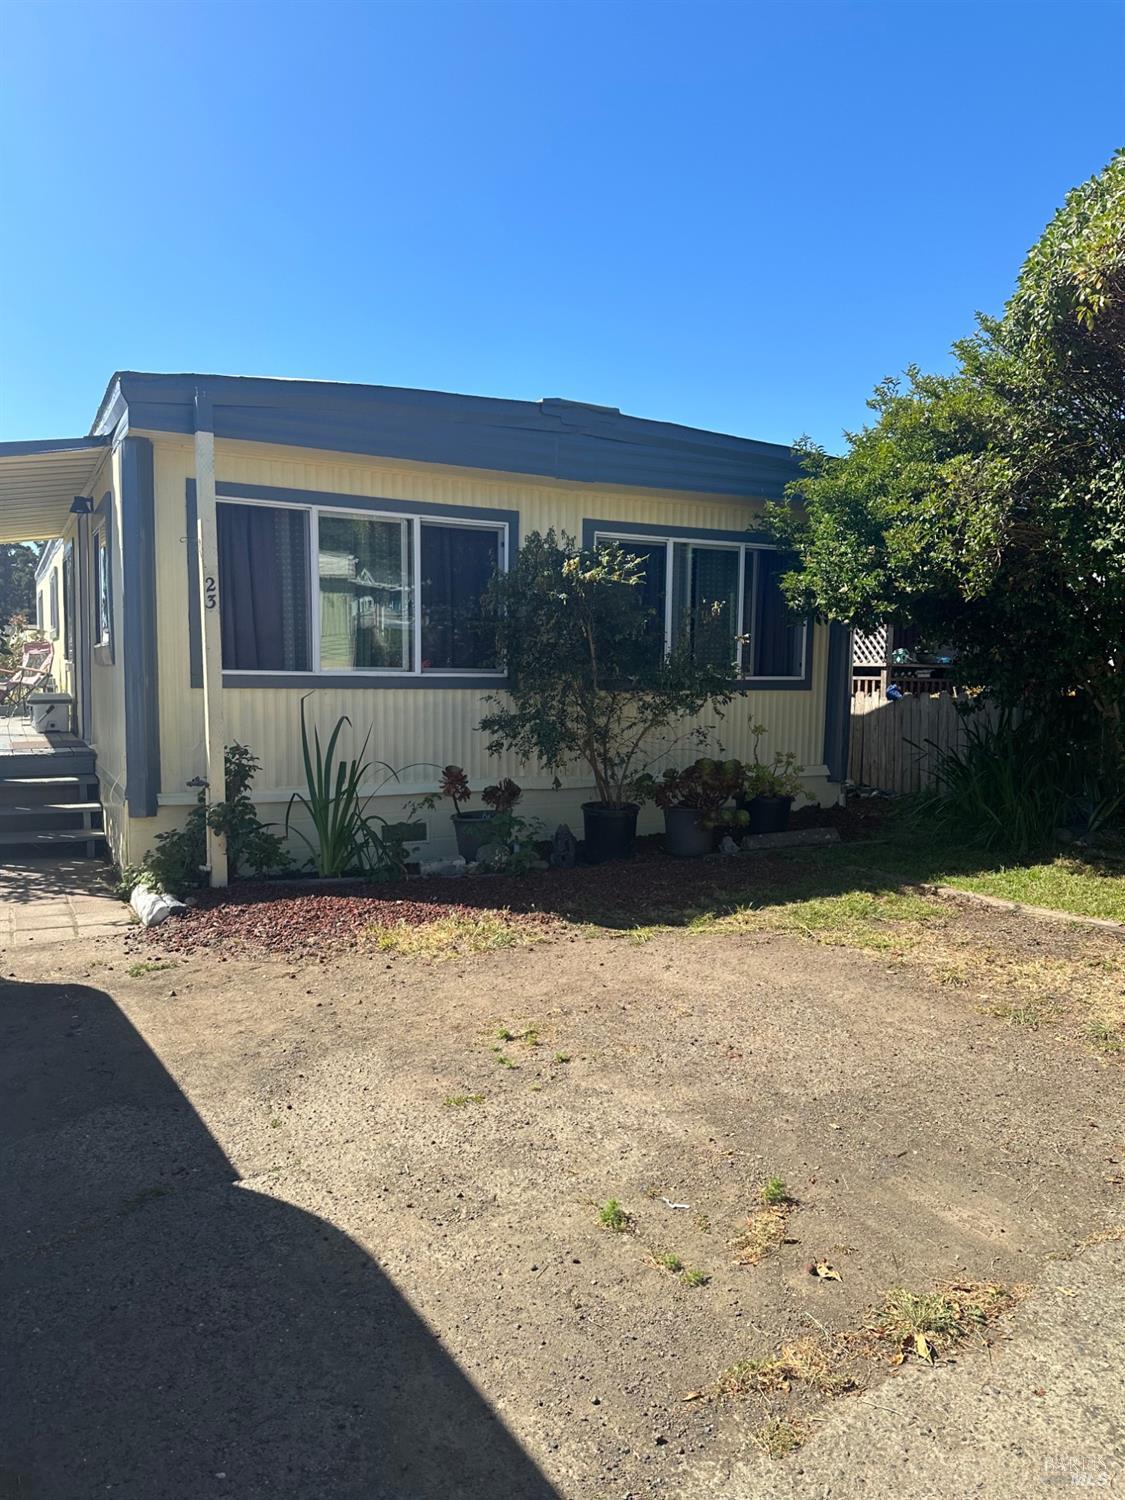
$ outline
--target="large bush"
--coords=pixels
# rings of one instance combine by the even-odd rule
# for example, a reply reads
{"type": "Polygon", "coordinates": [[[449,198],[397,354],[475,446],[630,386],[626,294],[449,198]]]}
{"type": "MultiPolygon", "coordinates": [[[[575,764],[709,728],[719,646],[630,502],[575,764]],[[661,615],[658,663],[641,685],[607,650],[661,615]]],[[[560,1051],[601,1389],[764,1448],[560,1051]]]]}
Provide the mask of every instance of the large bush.
{"type": "Polygon", "coordinates": [[[498,648],[508,676],[507,694],[490,698],[491,710],[481,721],[492,755],[513,749],[523,763],[536,763],[558,775],[579,763],[588,766],[600,801],[614,808],[628,803],[637,795],[651,753],[668,748],[668,737],[702,737],[686,723],[706,708],[730,701],[729,674],[695,659],[687,647],[665,656],[642,594],[639,561],[614,544],[581,550],[571,538],[550,532],[526,537],[509,572],[493,579],[490,598],[498,621],[498,648]]]}
{"type": "Polygon", "coordinates": [[[784,580],[792,603],[865,628],[882,621],[915,624],[927,638],[957,648],[963,676],[1006,705],[1023,707],[1087,753],[1111,783],[1125,765],[1125,153],[1118,153],[1103,172],[1072,192],[1029,256],[1001,319],[979,318],[977,333],[956,345],[957,369],[949,376],[929,376],[911,368],[904,382],[886,381],[871,400],[876,422],[850,437],[842,458],[805,446],[805,474],[791,489],[799,508],[773,507],[771,524],[798,552],[801,565],[784,580]]]}

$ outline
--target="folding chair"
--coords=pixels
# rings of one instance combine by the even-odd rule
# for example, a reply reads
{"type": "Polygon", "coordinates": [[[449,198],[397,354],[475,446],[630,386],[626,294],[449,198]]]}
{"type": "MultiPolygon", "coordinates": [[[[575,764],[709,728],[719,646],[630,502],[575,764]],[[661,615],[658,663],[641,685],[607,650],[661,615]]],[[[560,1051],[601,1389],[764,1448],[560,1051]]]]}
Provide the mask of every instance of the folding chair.
{"type": "Polygon", "coordinates": [[[23,643],[20,668],[4,677],[0,677],[0,705],[4,706],[9,716],[15,708],[26,708],[29,696],[46,683],[49,677],[55,648],[49,640],[33,639],[23,643]]]}

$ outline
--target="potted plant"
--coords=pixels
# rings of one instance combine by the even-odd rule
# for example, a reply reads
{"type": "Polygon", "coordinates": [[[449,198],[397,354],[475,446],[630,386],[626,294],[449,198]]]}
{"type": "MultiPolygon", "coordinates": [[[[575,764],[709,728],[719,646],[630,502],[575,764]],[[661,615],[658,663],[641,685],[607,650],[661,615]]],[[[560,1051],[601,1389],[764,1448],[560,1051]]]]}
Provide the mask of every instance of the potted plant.
{"type": "Polygon", "coordinates": [[[676,857],[699,857],[711,852],[716,828],[749,826],[749,813],[729,804],[741,790],[744,770],[741,761],[700,758],[684,769],[667,768],[660,778],[652,782],[652,798],[665,814],[665,852],[676,857]]]}
{"type": "Polygon", "coordinates": [[[469,863],[476,861],[480,849],[490,843],[509,843],[513,809],[522,797],[522,789],[510,778],[503,778],[497,783],[484,789],[481,795],[486,807],[480,810],[467,810],[464,805],[472,798],[471,786],[463,767],[448,765],[443,768],[438,790],[411,803],[412,816],[422,810],[433,811],[443,799],[451,800],[454,810],[451,816],[458,852],[469,863]]]}
{"type": "MultiPolygon", "coordinates": [[[[537,762],[557,776],[583,763],[591,774],[597,796],[583,804],[585,858],[592,863],[629,856],[633,849],[639,805],[649,787],[644,768],[656,741],[661,755],[668,754],[667,735],[710,705],[729,702],[728,673],[693,659],[688,646],[666,656],[652,632],[652,617],[644,602],[642,561],[614,544],[579,550],[573,539],[550,532],[528,535],[508,572],[493,577],[489,597],[508,681],[505,696],[492,696],[479,728],[490,735],[489,752],[514,751],[522,762],[537,762]]],[[[712,730],[699,724],[685,733],[703,740],[712,730]]]]}
{"type": "Polygon", "coordinates": [[[810,797],[801,780],[804,770],[793,752],[777,752],[770,761],[764,762],[759,758],[759,743],[766,730],[764,725],[752,725],[751,730],[754,739],[753,760],[744,767],[739,805],[749,816],[749,834],[781,833],[787,828],[793,803],[798,797],[810,797]]]}

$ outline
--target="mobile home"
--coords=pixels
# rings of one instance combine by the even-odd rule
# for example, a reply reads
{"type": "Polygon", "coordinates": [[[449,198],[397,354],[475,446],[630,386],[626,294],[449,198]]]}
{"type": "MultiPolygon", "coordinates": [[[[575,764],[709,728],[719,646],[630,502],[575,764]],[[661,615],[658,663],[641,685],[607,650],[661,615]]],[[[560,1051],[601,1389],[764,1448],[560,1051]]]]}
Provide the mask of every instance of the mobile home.
{"type": "MultiPolygon", "coordinates": [[[[223,744],[247,744],[262,763],[254,794],[265,818],[281,823],[292,792],[303,786],[299,705],[322,730],[349,716],[348,754],[371,732],[370,753],[404,772],[378,799],[378,811],[395,820],[437,780],[436,766],[458,762],[476,788],[507,773],[522,782],[528,815],[577,827],[590,790],[579,767],[559,788],[538,768],[490,761],[478,725],[488,695],[504,693],[504,672],[481,616],[481,594],[493,569],[505,569],[527,533],[553,528],[583,540],[616,539],[642,557],[646,594],[671,643],[680,607],[716,606],[730,621],[737,696],[715,732],[727,755],[748,756],[750,722],[767,726],[766,752],[794,750],[811,796],[824,805],[838,800],[845,768],[850,646],[841,628],[790,616],[777,584],[784,561],[760,523],[764,502],[781,498],[798,465],[787,447],[629,416],[568,400],[514,401],[406,389],[254,378],[121,372],[113,376],[86,437],[0,444],[0,540],[50,539],[39,568],[40,625],[55,645],[54,681],[73,703],[68,754],[90,757],[110,852],[121,863],[137,863],[159,832],[181,822],[201,780],[220,785],[223,744]]],[[[419,834],[427,856],[453,847],[448,817],[433,814],[419,834]]]]}

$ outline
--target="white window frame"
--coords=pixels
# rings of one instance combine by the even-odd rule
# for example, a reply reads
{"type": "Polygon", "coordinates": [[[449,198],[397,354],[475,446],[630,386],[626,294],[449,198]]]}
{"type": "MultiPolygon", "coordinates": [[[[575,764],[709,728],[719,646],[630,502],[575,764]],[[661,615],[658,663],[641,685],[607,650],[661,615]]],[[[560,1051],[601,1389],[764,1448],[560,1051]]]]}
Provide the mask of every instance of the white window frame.
{"type": "Polygon", "coordinates": [[[594,546],[610,542],[665,548],[665,605],[664,634],[666,655],[672,651],[674,547],[680,545],[737,552],[739,556],[737,618],[737,663],[733,680],[740,682],[803,682],[807,673],[809,645],[809,620],[802,619],[800,671],[788,674],[751,674],[744,670],[747,652],[753,650],[753,641],[742,638],[747,611],[745,607],[746,555],[754,553],[750,617],[752,622],[756,619],[760,572],[759,554],[768,552],[777,553],[783,549],[763,543],[717,540],[712,537],[628,533],[599,529],[594,532],[594,546]]]}
{"type": "Polygon", "coordinates": [[[92,539],[93,567],[93,611],[94,619],[93,644],[100,646],[109,646],[112,640],[113,603],[111,589],[109,529],[108,519],[103,519],[94,529],[92,539]],[[106,605],[105,618],[102,617],[102,603],[103,591],[106,605]]]}
{"type": "MultiPolygon", "coordinates": [[[[421,525],[460,526],[499,534],[499,571],[507,572],[509,565],[509,522],[403,510],[305,504],[288,501],[224,494],[217,498],[217,505],[259,506],[267,509],[297,511],[306,515],[307,570],[309,597],[309,640],[310,660],[317,664],[309,669],[286,671],[283,675],[310,680],[344,675],[357,679],[379,678],[428,680],[437,677],[503,680],[506,671],[502,668],[422,668],[421,622],[420,617],[421,571],[421,525]],[[319,519],[321,515],[351,519],[392,521],[400,525],[405,539],[409,529],[412,550],[411,587],[411,666],[407,668],[381,668],[321,667],[320,659],[319,519]]],[[[277,677],[278,670],[225,667],[224,671],[250,677],[277,677]]]]}

